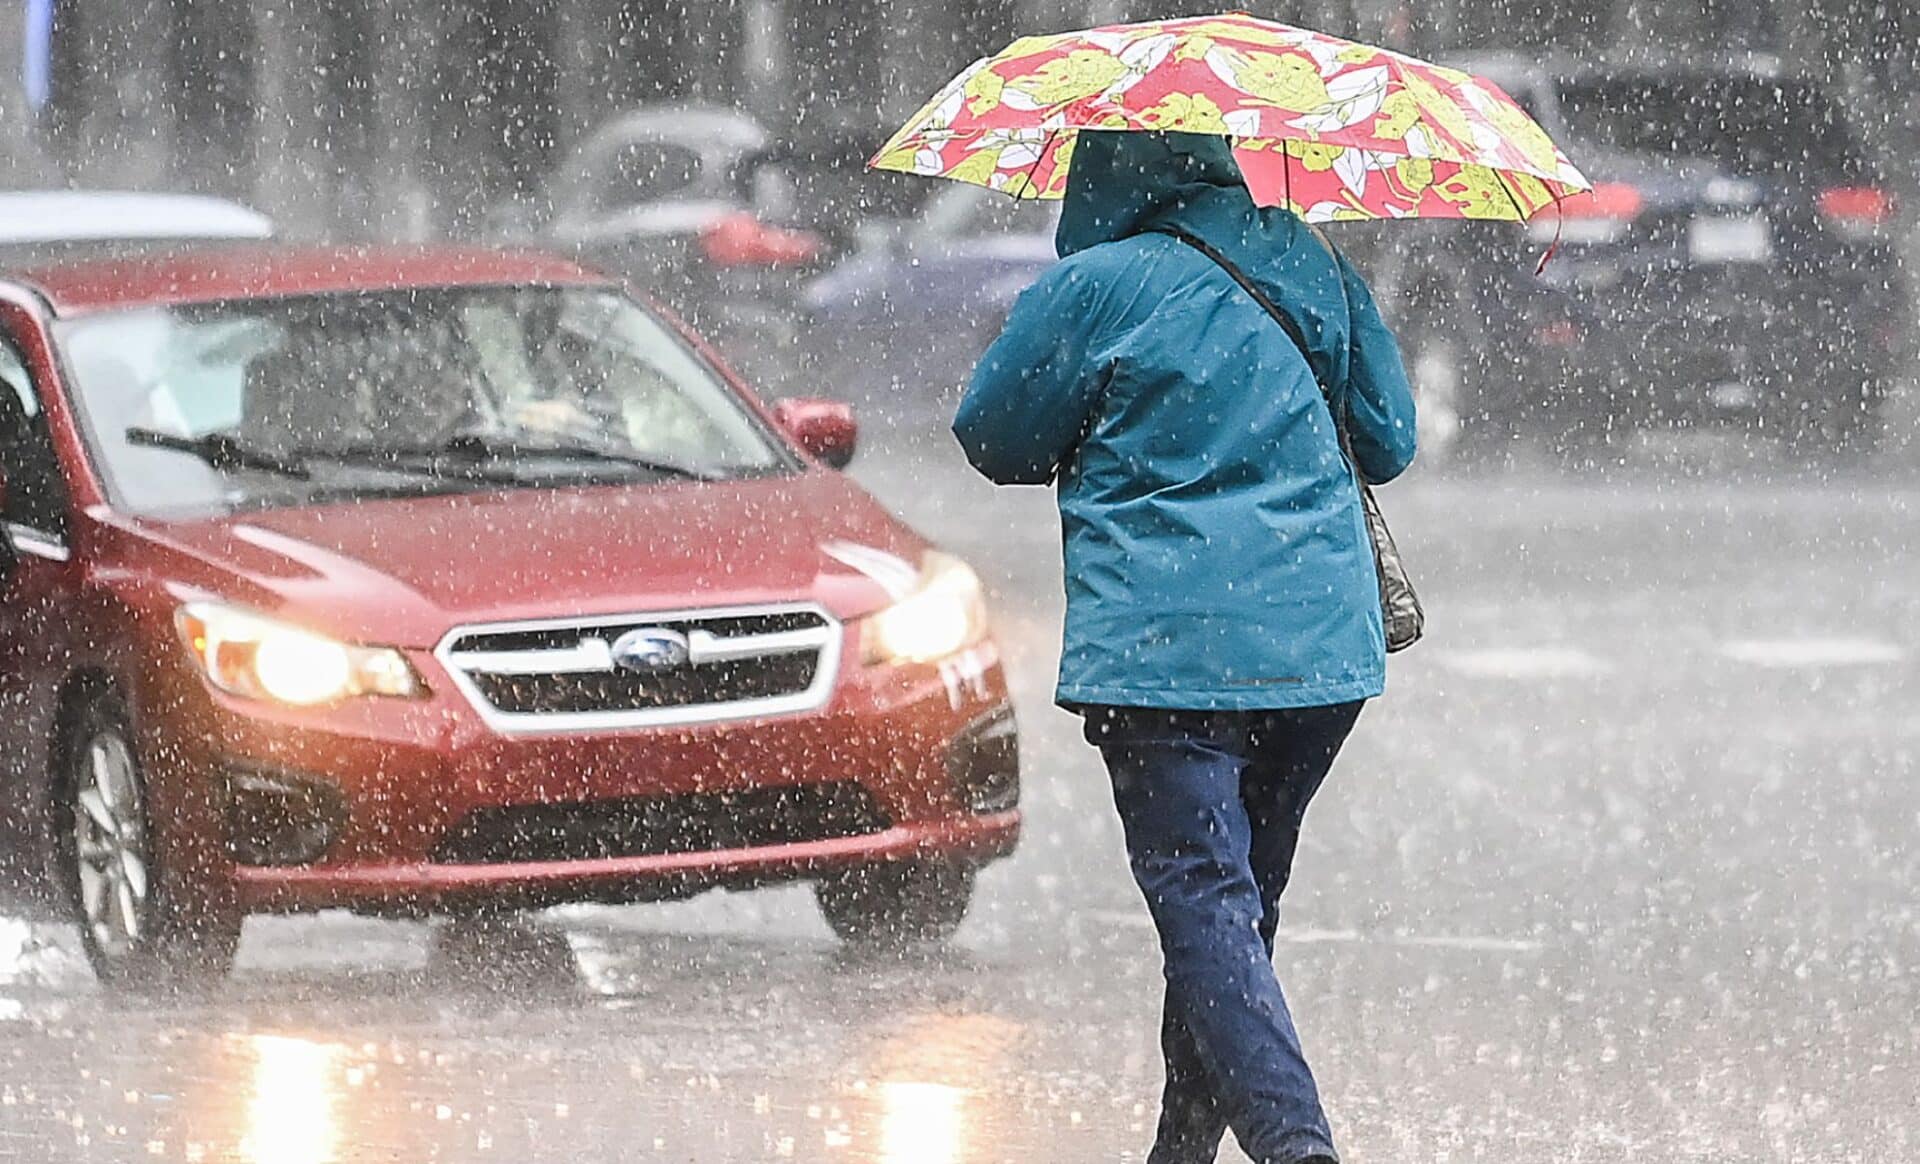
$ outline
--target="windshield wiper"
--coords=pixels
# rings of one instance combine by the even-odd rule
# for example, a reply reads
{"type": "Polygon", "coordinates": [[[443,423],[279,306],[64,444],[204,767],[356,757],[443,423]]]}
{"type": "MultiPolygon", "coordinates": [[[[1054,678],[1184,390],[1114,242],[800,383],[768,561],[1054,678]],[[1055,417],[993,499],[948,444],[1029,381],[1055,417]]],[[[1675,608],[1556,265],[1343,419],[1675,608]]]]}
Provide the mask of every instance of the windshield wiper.
{"type": "Polygon", "coordinates": [[[508,470],[494,470],[477,461],[464,458],[448,460],[441,449],[431,448],[368,444],[327,447],[305,447],[298,450],[301,457],[378,471],[398,473],[412,476],[475,482],[487,484],[523,485],[528,482],[524,475],[508,470]]]}
{"type": "Polygon", "coordinates": [[[715,480],[711,474],[689,467],[595,444],[583,442],[527,442],[475,432],[462,432],[449,437],[437,451],[457,456],[511,461],[517,458],[539,457],[580,460],[631,467],[665,476],[701,481],[715,480]]]}
{"type": "Polygon", "coordinates": [[[216,431],[190,437],[136,426],[126,429],[123,435],[128,444],[176,451],[195,456],[216,470],[250,469],[303,480],[311,477],[310,470],[297,459],[250,445],[228,432],[216,431]]]}

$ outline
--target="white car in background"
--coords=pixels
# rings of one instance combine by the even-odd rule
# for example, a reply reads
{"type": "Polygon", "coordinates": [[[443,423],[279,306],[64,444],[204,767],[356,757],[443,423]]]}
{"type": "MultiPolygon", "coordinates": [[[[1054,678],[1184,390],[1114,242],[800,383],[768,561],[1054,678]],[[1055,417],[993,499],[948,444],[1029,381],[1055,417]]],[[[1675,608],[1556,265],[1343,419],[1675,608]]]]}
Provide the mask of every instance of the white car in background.
{"type": "Polygon", "coordinates": [[[197,245],[262,241],[275,237],[275,225],[271,218],[239,203],[221,198],[194,194],[91,190],[0,191],[0,266],[78,257],[107,256],[197,245]]]}

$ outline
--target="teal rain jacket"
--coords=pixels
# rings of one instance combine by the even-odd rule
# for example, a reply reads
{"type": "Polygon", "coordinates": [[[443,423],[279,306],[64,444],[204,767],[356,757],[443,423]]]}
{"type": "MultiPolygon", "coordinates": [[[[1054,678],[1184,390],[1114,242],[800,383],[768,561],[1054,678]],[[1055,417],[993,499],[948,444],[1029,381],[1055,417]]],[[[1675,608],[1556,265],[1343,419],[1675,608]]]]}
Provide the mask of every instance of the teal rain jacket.
{"type": "Polygon", "coordinates": [[[1312,371],[1284,330],[1205,255],[1153,229],[1169,226],[1203,239],[1231,259],[1304,329],[1316,368],[1346,411],[1357,469],[1372,483],[1388,481],[1406,469],[1415,453],[1415,408],[1398,348],[1360,276],[1287,211],[1254,207],[1224,137],[1088,131],[1077,142],[1056,241],[1062,260],[1019,297],[1000,336],[979,362],[953,427],[973,466],[998,484],[1056,484],[1064,541],[1067,611],[1057,699],[1061,702],[1194,709],[1256,709],[1335,704],[1375,696],[1384,689],[1385,653],[1374,563],[1358,493],[1312,371]]]}

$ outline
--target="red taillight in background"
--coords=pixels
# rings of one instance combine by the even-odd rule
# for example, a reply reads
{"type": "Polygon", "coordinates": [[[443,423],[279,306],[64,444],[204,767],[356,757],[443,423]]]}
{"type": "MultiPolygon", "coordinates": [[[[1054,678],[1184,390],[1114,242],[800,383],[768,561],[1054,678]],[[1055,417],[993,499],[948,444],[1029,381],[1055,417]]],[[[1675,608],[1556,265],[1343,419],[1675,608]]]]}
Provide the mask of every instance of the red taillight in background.
{"type": "Polygon", "coordinates": [[[1644,199],[1637,187],[1624,183],[1601,183],[1589,192],[1569,196],[1559,204],[1562,215],[1569,220],[1590,219],[1609,219],[1621,221],[1630,221],[1638,216],[1644,207],[1644,199]]]}
{"type": "Polygon", "coordinates": [[[806,263],[818,257],[823,247],[822,239],[814,232],[777,227],[763,222],[749,212],[741,211],[724,216],[710,224],[700,232],[699,241],[702,254],[710,262],[720,266],[749,266],[772,267],[806,263]]]}
{"type": "Polygon", "coordinates": [[[1580,343],[1582,336],[1582,330],[1574,321],[1567,319],[1559,319],[1540,324],[1535,329],[1535,339],[1541,346],[1563,348],[1572,347],[1580,343]]]}
{"type": "Polygon", "coordinates": [[[1891,221],[1895,209],[1894,200],[1888,192],[1876,187],[1851,186],[1828,189],[1819,196],[1818,207],[1822,216],[1829,224],[1856,232],[1868,232],[1886,225],[1891,221]]]}
{"type": "Polygon", "coordinates": [[[1548,244],[1535,273],[1542,273],[1562,242],[1578,245],[1611,244],[1623,237],[1644,207],[1644,199],[1637,187],[1624,183],[1602,183],[1590,191],[1570,196],[1556,202],[1551,210],[1536,215],[1527,223],[1531,241],[1548,244]]]}

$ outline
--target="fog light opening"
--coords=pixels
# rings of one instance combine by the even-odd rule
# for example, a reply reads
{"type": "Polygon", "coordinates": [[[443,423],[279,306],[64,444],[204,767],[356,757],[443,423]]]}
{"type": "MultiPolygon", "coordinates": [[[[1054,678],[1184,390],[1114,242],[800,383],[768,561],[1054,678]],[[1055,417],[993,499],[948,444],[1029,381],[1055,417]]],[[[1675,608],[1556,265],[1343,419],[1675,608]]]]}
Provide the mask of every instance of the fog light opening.
{"type": "Polygon", "coordinates": [[[226,818],[229,855],[242,864],[260,866],[309,865],[325,856],[344,826],[346,815],[339,791],[321,782],[277,773],[241,771],[229,773],[226,818]]]}
{"type": "Polygon", "coordinates": [[[1018,806],[1020,794],[1019,754],[1017,723],[1010,709],[1003,709],[966,729],[956,739],[949,757],[949,774],[956,790],[972,813],[983,814],[1010,811],[1018,806]]]}

